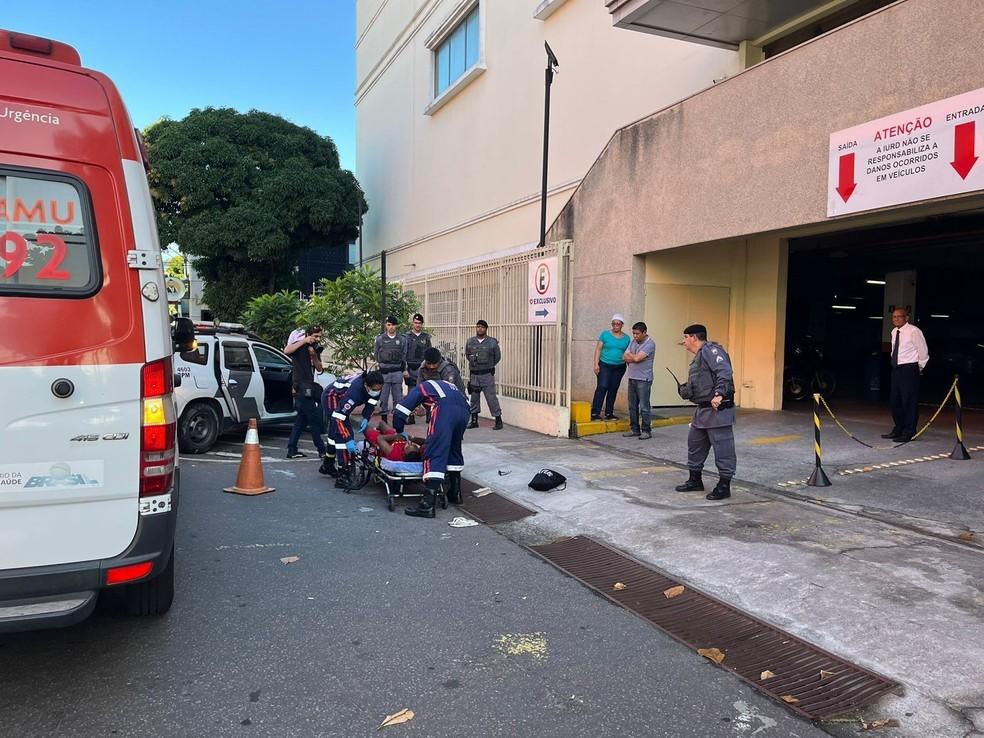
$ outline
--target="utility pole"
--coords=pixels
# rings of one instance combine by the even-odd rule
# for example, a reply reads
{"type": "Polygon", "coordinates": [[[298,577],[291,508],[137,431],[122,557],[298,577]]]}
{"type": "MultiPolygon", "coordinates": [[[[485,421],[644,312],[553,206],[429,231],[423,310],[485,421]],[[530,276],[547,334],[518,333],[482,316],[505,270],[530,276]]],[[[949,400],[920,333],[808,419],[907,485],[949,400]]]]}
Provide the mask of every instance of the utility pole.
{"type": "Polygon", "coordinates": [[[547,62],[545,70],[545,94],[543,140],[543,150],[540,225],[539,240],[538,247],[545,248],[548,177],[549,131],[551,90],[554,74],[559,70],[559,62],[549,45],[546,41],[544,44],[547,57],[547,62]]]}
{"type": "Polygon", "coordinates": [[[364,264],[363,245],[363,217],[364,215],[362,207],[363,193],[357,184],[358,196],[358,202],[357,202],[359,221],[358,246],[359,250],[359,267],[362,268],[364,264]]]}
{"type": "Polygon", "coordinates": [[[380,252],[381,278],[381,322],[382,330],[385,331],[385,322],[387,314],[386,299],[386,251],[384,250],[380,252]]]}
{"type": "MultiPolygon", "coordinates": [[[[540,224],[538,248],[544,250],[546,243],[547,194],[548,186],[549,129],[550,113],[551,89],[554,76],[559,68],[559,62],[549,45],[546,41],[544,45],[547,57],[545,72],[545,86],[543,136],[543,152],[540,215],[540,224]]],[[[532,360],[530,364],[530,384],[536,388],[541,382],[541,368],[543,352],[543,325],[537,325],[533,327],[532,345],[532,360]]]]}

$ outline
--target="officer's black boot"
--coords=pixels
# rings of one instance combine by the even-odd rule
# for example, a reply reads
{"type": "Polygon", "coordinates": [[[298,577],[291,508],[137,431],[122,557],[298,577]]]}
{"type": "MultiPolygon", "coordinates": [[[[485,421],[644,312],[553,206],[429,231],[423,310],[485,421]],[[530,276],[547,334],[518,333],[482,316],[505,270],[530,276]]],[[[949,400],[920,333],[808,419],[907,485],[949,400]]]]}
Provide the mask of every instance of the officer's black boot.
{"type": "Polygon", "coordinates": [[[455,471],[448,472],[449,488],[447,495],[447,499],[450,504],[460,505],[462,501],[461,488],[461,472],[455,471]]]}
{"type": "Polygon", "coordinates": [[[412,424],[416,424],[415,416],[412,412],[406,420],[406,424],[408,425],[412,424]]]}
{"type": "Polygon", "coordinates": [[[503,429],[503,423],[501,417],[502,416],[496,416],[495,419],[495,424],[493,428],[495,430],[499,430],[503,429]]]}
{"type": "Polygon", "coordinates": [[[405,509],[405,514],[411,516],[417,517],[436,518],[436,493],[429,485],[425,489],[423,496],[417,506],[405,509]]]}
{"type": "Polygon", "coordinates": [[[688,480],[684,483],[675,487],[675,490],[681,492],[700,491],[704,491],[704,487],[702,481],[702,474],[700,470],[690,470],[690,475],[688,480]]]}
{"type": "Polygon", "coordinates": [[[708,500],[717,501],[731,497],[730,486],[730,479],[721,477],[714,489],[704,498],[708,500]]]}
{"type": "Polygon", "coordinates": [[[382,414],[381,415],[381,420],[383,424],[387,424],[388,426],[388,414],[384,413],[382,414]]]}
{"type": "Polygon", "coordinates": [[[479,428],[479,413],[471,413],[471,421],[467,427],[467,429],[474,429],[479,428]]]}
{"type": "Polygon", "coordinates": [[[326,455],[323,459],[323,461],[318,471],[322,474],[334,477],[337,473],[335,467],[335,457],[326,455]]]}

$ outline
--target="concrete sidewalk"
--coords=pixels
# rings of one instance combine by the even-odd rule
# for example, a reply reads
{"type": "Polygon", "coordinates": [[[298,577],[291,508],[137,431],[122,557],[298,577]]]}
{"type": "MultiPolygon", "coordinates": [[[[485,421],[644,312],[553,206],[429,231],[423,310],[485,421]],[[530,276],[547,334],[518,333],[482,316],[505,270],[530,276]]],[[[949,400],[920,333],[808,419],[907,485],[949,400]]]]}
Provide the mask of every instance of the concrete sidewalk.
{"type": "MultiPolygon", "coordinates": [[[[874,474],[836,478],[826,494],[842,498],[844,510],[790,498],[775,482],[809,474],[808,452],[791,441],[759,445],[767,451],[747,452],[756,438],[788,435],[788,428],[770,425],[768,414],[742,414],[739,449],[739,478],[753,483],[736,482],[732,499],[724,504],[704,501],[703,494],[681,494],[672,489],[687,476],[681,467],[687,426],[656,430],[653,441],[605,437],[601,442],[549,438],[518,429],[470,431],[465,438],[466,476],[538,511],[539,515],[501,528],[520,543],[542,543],[564,535],[589,534],[652,564],[686,582],[835,653],[904,683],[905,696],[888,696],[867,711],[866,719],[897,718],[903,727],[878,732],[883,735],[953,738],[984,734],[984,554],[976,548],[861,515],[862,500],[879,499],[893,489],[891,479],[901,474],[918,476],[935,462],[874,474]],[[544,465],[568,476],[567,490],[542,493],[528,489],[529,479],[544,465]]],[[[936,496],[955,494],[949,482],[932,487],[936,496]]],[[[977,458],[953,470],[982,468],[977,458]]],[[[827,727],[842,734],[847,724],[827,727]]]]}
{"type": "MultiPolygon", "coordinates": [[[[875,448],[866,448],[852,440],[825,415],[822,419],[823,466],[833,485],[826,488],[808,487],[805,483],[814,468],[813,421],[809,406],[803,406],[801,411],[740,411],[735,432],[738,457],[738,478],[744,482],[814,502],[958,540],[961,533],[976,532],[972,542],[984,546],[984,449],[972,451],[970,461],[926,458],[951,453],[955,443],[952,414],[942,414],[923,436],[900,447],[879,437],[888,430],[885,417],[873,416],[870,412],[848,411],[839,419],[849,431],[875,448]]],[[[685,466],[688,424],[654,429],[651,442],[614,434],[592,436],[589,441],[633,454],[641,453],[685,466]]],[[[976,421],[965,428],[965,444],[970,450],[984,446],[984,432],[976,421]]],[[[704,472],[713,483],[717,479],[712,455],[704,472]]],[[[928,421],[931,410],[924,413],[923,422],[928,421]]]]}

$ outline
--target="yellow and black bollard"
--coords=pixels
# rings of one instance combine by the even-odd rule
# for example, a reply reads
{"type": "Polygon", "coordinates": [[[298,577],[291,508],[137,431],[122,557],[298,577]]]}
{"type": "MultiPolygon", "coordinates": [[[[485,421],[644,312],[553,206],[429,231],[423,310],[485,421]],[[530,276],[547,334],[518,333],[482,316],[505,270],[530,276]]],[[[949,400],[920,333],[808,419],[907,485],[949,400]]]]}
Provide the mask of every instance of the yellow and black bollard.
{"type": "Polygon", "coordinates": [[[962,417],[962,402],[959,390],[959,376],[955,376],[954,385],[955,407],[955,419],[956,443],[949,457],[950,459],[959,460],[967,460],[971,458],[963,442],[962,417]]]}
{"type": "Polygon", "coordinates": [[[832,485],[822,467],[821,460],[822,454],[820,436],[821,427],[820,412],[820,395],[816,392],[813,396],[814,402],[813,417],[814,421],[815,441],[815,468],[807,483],[808,486],[819,487],[827,487],[832,485]]]}

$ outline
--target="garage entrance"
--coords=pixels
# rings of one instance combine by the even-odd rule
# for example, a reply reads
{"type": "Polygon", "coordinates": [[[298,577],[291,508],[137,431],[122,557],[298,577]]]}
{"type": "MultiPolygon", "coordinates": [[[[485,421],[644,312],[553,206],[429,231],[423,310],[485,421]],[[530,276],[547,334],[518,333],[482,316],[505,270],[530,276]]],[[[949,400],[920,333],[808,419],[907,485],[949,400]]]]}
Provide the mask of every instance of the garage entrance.
{"type": "Polygon", "coordinates": [[[966,407],[984,408],[984,309],[984,215],[936,218],[908,224],[790,240],[789,254],[783,407],[791,409],[805,403],[816,390],[840,404],[887,402],[889,390],[890,312],[894,307],[909,307],[913,322],[925,332],[931,359],[922,381],[920,402],[936,405],[945,395],[955,374],[961,377],[961,392],[966,407]]]}

